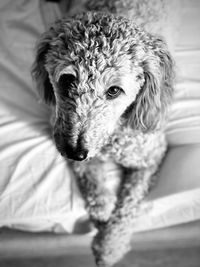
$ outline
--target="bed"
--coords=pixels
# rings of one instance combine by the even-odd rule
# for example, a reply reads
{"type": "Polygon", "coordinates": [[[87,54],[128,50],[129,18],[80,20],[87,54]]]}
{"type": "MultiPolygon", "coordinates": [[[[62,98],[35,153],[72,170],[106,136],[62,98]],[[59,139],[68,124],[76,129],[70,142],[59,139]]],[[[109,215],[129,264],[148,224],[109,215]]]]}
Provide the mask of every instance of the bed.
{"type": "MultiPolygon", "coordinates": [[[[11,1],[1,0],[0,6],[0,143],[0,266],[94,266],[89,247],[94,232],[90,228],[83,201],[69,167],[56,150],[51,137],[48,108],[39,101],[30,76],[30,70],[34,55],[34,48],[36,40],[48,24],[61,16],[60,6],[57,2],[38,0],[33,1],[25,0],[11,1]]],[[[200,140],[200,21],[199,16],[200,4],[198,0],[182,0],[178,12],[179,28],[174,31],[174,55],[177,66],[177,78],[175,97],[166,131],[169,144],[169,150],[160,171],[157,184],[145,201],[148,208],[146,213],[135,221],[134,234],[132,239],[133,249],[119,266],[152,266],[200,266],[200,140]]]]}

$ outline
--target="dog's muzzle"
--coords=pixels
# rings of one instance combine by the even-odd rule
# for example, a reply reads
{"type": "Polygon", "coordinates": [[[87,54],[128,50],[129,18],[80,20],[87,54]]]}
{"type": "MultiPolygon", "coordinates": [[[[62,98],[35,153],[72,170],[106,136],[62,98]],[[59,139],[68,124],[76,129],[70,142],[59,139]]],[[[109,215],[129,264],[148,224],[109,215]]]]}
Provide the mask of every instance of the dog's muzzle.
{"type": "Polygon", "coordinates": [[[56,146],[58,150],[64,158],[65,157],[77,161],[81,161],[86,159],[88,155],[88,151],[80,142],[76,144],[76,146],[71,144],[69,138],[65,138],[57,132],[54,133],[54,138],[56,146]]]}

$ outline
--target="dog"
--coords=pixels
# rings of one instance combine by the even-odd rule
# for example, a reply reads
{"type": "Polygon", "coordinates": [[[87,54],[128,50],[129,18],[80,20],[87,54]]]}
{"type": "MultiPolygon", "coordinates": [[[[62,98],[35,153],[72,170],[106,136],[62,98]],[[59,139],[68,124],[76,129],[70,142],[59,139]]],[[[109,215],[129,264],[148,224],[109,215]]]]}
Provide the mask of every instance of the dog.
{"type": "Polygon", "coordinates": [[[140,213],[141,204],[149,189],[163,159],[167,146],[164,131],[168,109],[173,95],[174,63],[165,41],[160,37],[149,33],[129,19],[111,13],[97,10],[83,13],[57,21],[41,37],[36,48],[36,57],[32,71],[33,78],[36,82],[40,97],[52,108],[52,129],[56,147],[61,154],[71,165],[75,173],[80,190],[83,196],[91,219],[98,231],[92,242],[92,248],[97,265],[102,267],[111,266],[121,259],[131,248],[131,239],[134,220],[140,213]]]}

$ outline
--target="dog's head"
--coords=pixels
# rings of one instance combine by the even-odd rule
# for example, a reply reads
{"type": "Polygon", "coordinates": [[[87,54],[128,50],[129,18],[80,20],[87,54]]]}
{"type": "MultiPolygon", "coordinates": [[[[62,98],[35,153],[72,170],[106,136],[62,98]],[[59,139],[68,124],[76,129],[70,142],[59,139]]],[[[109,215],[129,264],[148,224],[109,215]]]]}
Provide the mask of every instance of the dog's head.
{"type": "Polygon", "coordinates": [[[63,155],[76,160],[81,160],[92,157],[99,151],[120,124],[129,124],[134,130],[151,131],[159,128],[167,106],[170,101],[172,93],[173,71],[173,63],[165,43],[159,38],[146,33],[130,21],[123,18],[101,13],[85,13],[71,18],[58,21],[46,32],[42,35],[37,46],[37,53],[32,73],[37,83],[39,92],[44,101],[52,106],[55,112],[54,131],[54,138],[58,149],[63,155]]]}

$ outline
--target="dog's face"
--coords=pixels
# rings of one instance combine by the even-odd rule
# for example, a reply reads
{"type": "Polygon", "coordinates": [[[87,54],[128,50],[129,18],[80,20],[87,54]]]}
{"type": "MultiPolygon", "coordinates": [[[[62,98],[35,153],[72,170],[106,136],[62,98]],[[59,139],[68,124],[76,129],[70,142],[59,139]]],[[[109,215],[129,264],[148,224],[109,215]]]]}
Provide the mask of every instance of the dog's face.
{"type": "Polygon", "coordinates": [[[171,78],[167,81],[168,77],[172,72],[172,64],[170,56],[163,48],[163,42],[157,40],[141,31],[133,24],[120,18],[98,13],[87,13],[75,18],[58,22],[46,33],[42,37],[38,47],[38,52],[33,71],[34,76],[38,81],[40,91],[44,99],[53,106],[54,114],[54,127],[53,132],[56,145],[61,154],[71,159],[78,160],[94,157],[108,141],[115,129],[125,121],[132,125],[133,129],[145,130],[156,127],[161,116],[155,113],[162,114],[170,95],[171,78]],[[161,85],[166,92],[162,93],[160,89],[161,85]],[[152,112],[154,117],[152,122],[152,112]],[[162,54],[160,51],[162,45],[162,54]]]}
{"type": "Polygon", "coordinates": [[[91,59],[92,68],[88,69],[87,65],[70,65],[60,70],[56,71],[56,73],[51,79],[54,86],[54,90],[56,102],[55,109],[54,137],[58,148],[61,153],[71,158],[78,159],[83,157],[92,158],[97,153],[108,140],[119,123],[121,118],[125,111],[134,101],[143,81],[140,76],[142,72],[142,68],[135,68],[129,59],[125,55],[121,58],[118,58],[116,65],[111,66],[100,63],[102,69],[100,71],[95,61],[99,58],[91,59]]]}

